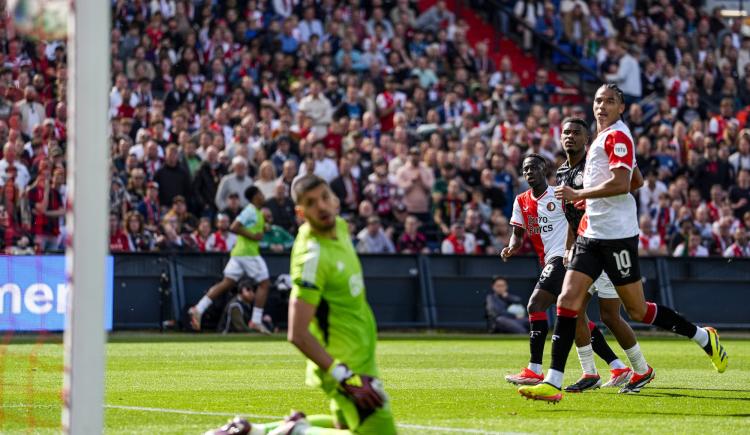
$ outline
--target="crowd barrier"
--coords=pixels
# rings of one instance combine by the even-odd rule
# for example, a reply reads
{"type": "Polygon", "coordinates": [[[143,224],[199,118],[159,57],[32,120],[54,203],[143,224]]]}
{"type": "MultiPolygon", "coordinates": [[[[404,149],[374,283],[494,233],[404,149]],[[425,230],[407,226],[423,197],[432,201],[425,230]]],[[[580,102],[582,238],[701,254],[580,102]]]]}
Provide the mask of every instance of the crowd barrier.
{"type": "MultiPolygon", "coordinates": [[[[527,300],[542,269],[535,257],[517,257],[505,263],[491,256],[393,255],[361,255],[368,298],[381,328],[420,329],[424,328],[481,330],[485,328],[484,301],[494,275],[501,275],[507,278],[511,292],[527,300]]],[[[114,257],[114,301],[113,326],[115,330],[158,328],[173,320],[182,321],[186,307],[196,302],[212,284],[221,279],[221,273],[228,257],[217,254],[188,254],[163,256],[152,254],[121,254],[114,257]]],[[[750,329],[750,260],[675,258],[640,258],[646,298],[676,309],[695,322],[725,328],[750,329]]],[[[265,255],[272,279],[289,271],[289,256],[281,254],[265,255]]],[[[590,319],[598,321],[598,308],[595,297],[589,309],[590,319]]]]}

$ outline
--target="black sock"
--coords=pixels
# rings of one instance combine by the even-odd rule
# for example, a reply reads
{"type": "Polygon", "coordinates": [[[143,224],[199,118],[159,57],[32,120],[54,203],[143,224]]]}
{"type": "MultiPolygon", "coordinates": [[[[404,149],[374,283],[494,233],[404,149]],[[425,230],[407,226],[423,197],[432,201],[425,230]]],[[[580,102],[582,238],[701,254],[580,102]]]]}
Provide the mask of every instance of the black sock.
{"type": "Polygon", "coordinates": [[[679,335],[691,338],[695,336],[697,330],[697,326],[688,321],[683,317],[670,308],[661,305],[657,305],[656,314],[652,324],[663,329],[670,331],[679,335]]]}
{"type": "Polygon", "coordinates": [[[549,328],[548,321],[546,318],[542,320],[535,320],[530,322],[530,362],[536,364],[542,364],[544,347],[549,328]]]}
{"type": "Polygon", "coordinates": [[[573,344],[575,337],[576,324],[577,320],[576,318],[577,312],[558,308],[558,315],[553,334],[552,341],[552,356],[551,369],[556,370],[560,372],[564,372],[569,353],[573,344]]]}
{"type": "Polygon", "coordinates": [[[591,331],[591,341],[592,347],[594,352],[608,364],[618,358],[606,341],[601,331],[598,327],[594,326],[594,327],[591,331]]]}

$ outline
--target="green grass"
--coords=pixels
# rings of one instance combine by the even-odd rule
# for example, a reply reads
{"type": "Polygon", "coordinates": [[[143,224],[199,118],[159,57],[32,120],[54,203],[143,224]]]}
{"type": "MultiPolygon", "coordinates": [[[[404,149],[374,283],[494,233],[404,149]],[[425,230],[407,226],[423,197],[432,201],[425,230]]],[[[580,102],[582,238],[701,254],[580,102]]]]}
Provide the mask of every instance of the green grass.
{"type": "MultiPolygon", "coordinates": [[[[519,369],[527,359],[527,340],[479,336],[438,336],[390,335],[380,340],[377,357],[398,423],[491,432],[570,433],[750,433],[750,340],[724,340],[731,359],[727,373],[718,375],[702,352],[689,341],[646,337],[640,342],[646,356],[657,373],[656,380],[638,395],[619,395],[612,389],[567,396],[557,406],[523,400],[502,376],[519,369]]],[[[241,413],[263,416],[282,416],[292,408],[312,413],[325,413],[328,405],[320,392],[304,386],[304,359],[282,339],[238,338],[146,335],[114,337],[108,346],[106,402],[106,433],[190,434],[202,432],[221,423],[227,418],[221,415],[196,415],[115,408],[119,406],[157,408],[222,414],[241,413]]],[[[0,432],[58,433],[59,429],[62,350],[59,340],[47,337],[45,344],[37,344],[33,337],[0,347],[0,406],[0,432]]],[[[425,430],[402,425],[401,434],[462,433],[443,429],[425,430]]],[[[573,381],[581,373],[573,351],[565,381],[573,381]]],[[[600,370],[607,370],[600,360],[600,370]]]]}

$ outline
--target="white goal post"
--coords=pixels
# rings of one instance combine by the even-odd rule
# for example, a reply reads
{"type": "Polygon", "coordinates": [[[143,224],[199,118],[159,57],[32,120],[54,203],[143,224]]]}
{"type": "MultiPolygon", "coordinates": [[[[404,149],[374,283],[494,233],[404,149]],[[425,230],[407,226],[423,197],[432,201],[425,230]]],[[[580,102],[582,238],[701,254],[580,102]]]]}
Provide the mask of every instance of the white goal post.
{"type": "Polygon", "coordinates": [[[102,0],[71,0],[71,9],[68,23],[68,133],[67,214],[66,225],[70,238],[66,248],[66,267],[69,291],[64,342],[65,347],[62,425],[64,433],[76,434],[103,434],[103,414],[105,379],[105,346],[106,338],[104,326],[105,264],[108,248],[109,162],[108,117],[108,89],[110,85],[110,2],[102,0]]]}

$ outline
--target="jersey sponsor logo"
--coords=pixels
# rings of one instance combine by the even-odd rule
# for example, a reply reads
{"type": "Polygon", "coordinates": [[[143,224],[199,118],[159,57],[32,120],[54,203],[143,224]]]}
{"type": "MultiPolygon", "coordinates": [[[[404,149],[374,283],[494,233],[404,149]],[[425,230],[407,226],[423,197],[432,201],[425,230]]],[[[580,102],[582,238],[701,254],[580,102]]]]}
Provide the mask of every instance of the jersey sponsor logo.
{"type": "Polygon", "coordinates": [[[556,206],[554,202],[549,202],[546,207],[548,210],[549,211],[554,211],[556,208],[556,206]]]}
{"type": "Polygon", "coordinates": [[[361,274],[353,274],[349,280],[349,284],[350,292],[352,297],[356,297],[360,295],[364,289],[364,285],[363,278],[361,274]]]}
{"type": "Polygon", "coordinates": [[[574,180],[574,185],[577,186],[582,186],[583,182],[583,176],[580,172],[579,174],[577,174],[574,180]]]}
{"type": "Polygon", "coordinates": [[[532,235],[543,233],[552,232],[553,230],[553,225],[549,223],[548,217],[542,216],[536,217],[534,216],[529,216],[528,219],[527,231],[532,235]]]}
{"type": "Polygon", "coordinates": [[[626,144],[622,143],[616,143],[614,147],[614,154],[619,157],[624,157],[627,153],[628,150],[626,144]]]}

